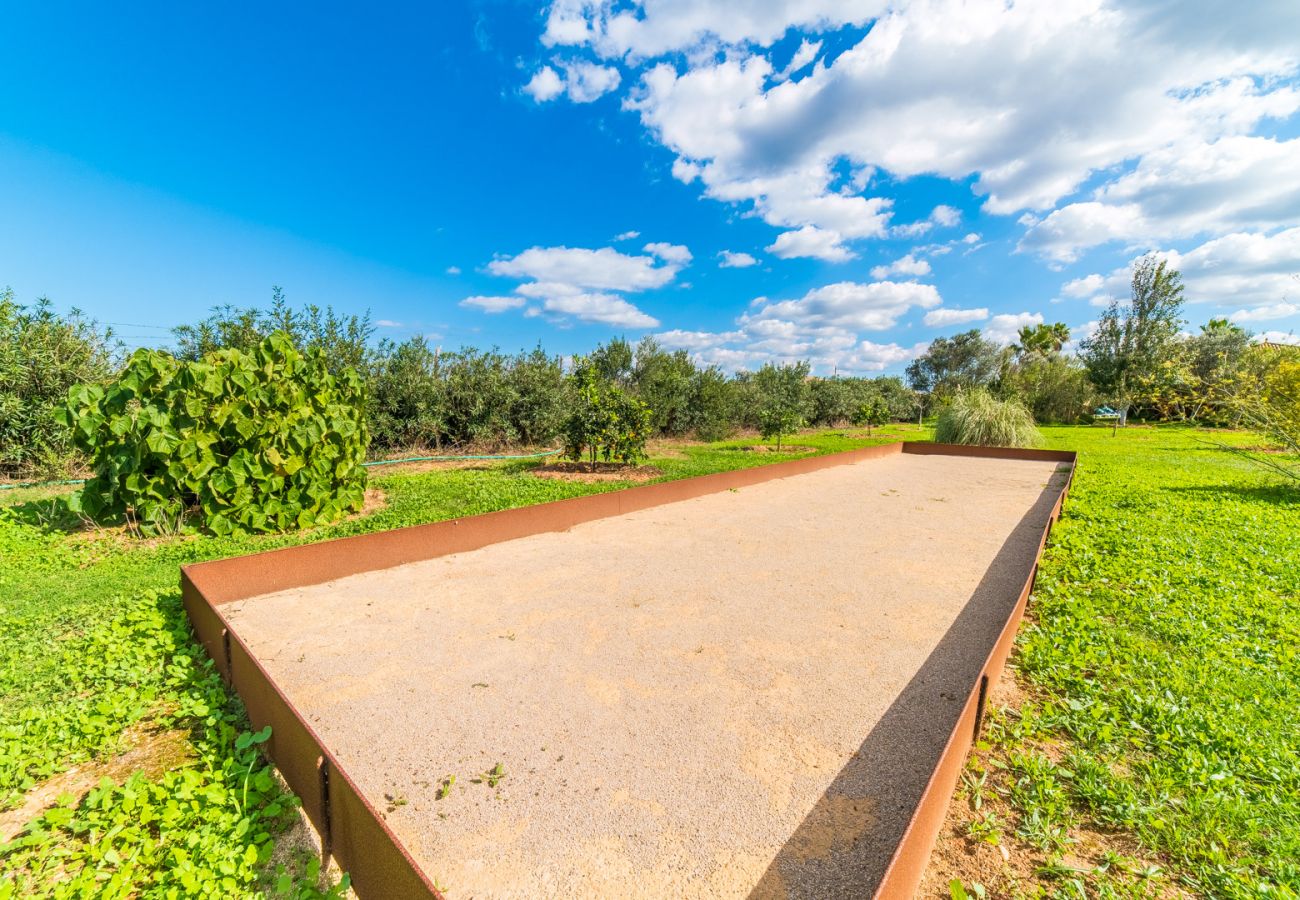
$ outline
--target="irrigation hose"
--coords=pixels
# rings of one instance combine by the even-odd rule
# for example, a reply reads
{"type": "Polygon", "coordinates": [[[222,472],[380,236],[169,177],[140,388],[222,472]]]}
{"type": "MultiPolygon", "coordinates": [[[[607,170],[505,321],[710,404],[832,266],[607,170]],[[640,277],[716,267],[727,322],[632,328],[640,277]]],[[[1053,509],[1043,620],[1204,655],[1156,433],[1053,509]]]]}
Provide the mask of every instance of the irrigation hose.
{"type": "MultiPolygon", "coordinates": [[[[400,459],[371,461],[362,463],[363,467],[371,467],[396,464],[430,461],[497,460],[532,459],[550,457],[563,451],[559,448],[530,454],[515,455],[501,454],[473,455],[440,455],[404,458],[400,459]]],[[[51,486],[83,484],[85,479],[20,482],[0,484],[0,490],[51,486]]]]}

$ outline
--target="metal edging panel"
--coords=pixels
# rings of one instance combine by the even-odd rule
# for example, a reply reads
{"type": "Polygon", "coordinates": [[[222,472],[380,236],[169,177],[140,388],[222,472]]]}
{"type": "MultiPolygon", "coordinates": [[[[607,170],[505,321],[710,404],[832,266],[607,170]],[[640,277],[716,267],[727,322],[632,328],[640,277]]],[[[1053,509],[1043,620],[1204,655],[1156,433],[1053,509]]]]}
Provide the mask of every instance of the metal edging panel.
{"type": "Polygon", "coordinates": [[[984,715],[979,703],[985,699],[983,687],[990,689],[1000,676],[1011,651],[1035,582],[1038,566],[1052,526],[1059,517],[1075,472],[1077,453],[1069,451],[1012,450],[1008,448],[982,448],[948,445],[931,445],[933,449],[915,449],[926,445],[913,444],[904,446],[904,452],[975,457],[1032,459],[1068,463],[1070,467],[1040,536],[1038,549],[1016,603],[989,653],[922,795],[875,894],[875,900],[912,900],[921,884],[931,853],[943,827],[949,805],[968,755],[977,737],[974,729],[984,715]]]}
{"type": "MultiPolygon", "coordinates": [[[[1072,482],[1076,455],[1071,452],[954,446],[902,442],[757,466],[388,531],[361,535],[185,566],[181,570],[182,599],[197,639],[246,706],[253,727],[273,726],[266,750],[321,835],[326,855],[332,854],[350,877],[358,895],[367,898],[444,898],[302,716],[227,623],[218,607],[233,601],[460,552],[544,532],[565,530],[581,523],[835,466],[906,453],[1067,462],[1072,466],[1040,539],[1039,556],[1072,482]]],[[[988,657],[876,893],[876,898],[911,898],[919,884],[980,719],[981,684],[995,680],[1007,658],[1033,584],[1037,555],[1018,601],[988,657]]]]}

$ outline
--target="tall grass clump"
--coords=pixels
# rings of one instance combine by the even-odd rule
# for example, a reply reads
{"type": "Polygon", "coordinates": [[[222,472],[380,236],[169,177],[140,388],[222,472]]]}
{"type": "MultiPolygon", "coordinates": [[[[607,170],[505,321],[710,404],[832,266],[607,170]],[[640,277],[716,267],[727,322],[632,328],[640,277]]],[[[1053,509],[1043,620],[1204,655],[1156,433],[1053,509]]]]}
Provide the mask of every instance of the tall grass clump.
{"type": "Polygon", "coordinates": [[[983,390],[970,390],[957,395],[941,409],[936,425],[935,438],[936,442],[981,446],[1029,447],[1041,444],[1042,438],[1027,407],[1017,400],[1000,400],[983,390]]]}

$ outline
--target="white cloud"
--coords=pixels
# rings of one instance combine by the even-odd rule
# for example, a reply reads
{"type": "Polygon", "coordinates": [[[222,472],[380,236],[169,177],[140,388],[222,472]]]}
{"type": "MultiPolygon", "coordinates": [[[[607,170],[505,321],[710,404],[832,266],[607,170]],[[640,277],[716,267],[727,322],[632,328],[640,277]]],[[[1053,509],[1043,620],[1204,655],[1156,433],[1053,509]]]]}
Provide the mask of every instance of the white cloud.
{"type": "Polygon", "coordinates": [[[518,296],[472,296],[460,301],[460,306],[468,308],[474,308],[490,314],[500,313],[512,309],[516,309],[525,305],[526,301],[524,297],[518,296]]]}
{"type": "MultiPolygon", "coordinates": [[[[1073,203],[1055,211],[1029,229],[1019,246],[1059,261],[1071,261],[1088,248],[1113,241],[1127,245],[1175,239],[1239,229],[1269,228],[1294,222],[1300,205],[1300,139],[1281,141],[1265,137],[1230,136],[1212,143],[1189,141],[1148,153],[1131,172],[1095,190],[1092,200],[1073,203]]],[[[1296,97],[1286,94],[1293,110],[1296,97]]]]}
{"type": "Polygon", "coordinates": [[[688,349],[700,363],[716,364],[730,370],[756,367],[767,361],[792,362],[808,359],[818,372],[877,372],[913,358],[924,346],[904,347],[896,343],[878,343],[862,339],[858,332],[889,329],[911,308],[933,308],[942,302],[934,286],[908,282],[839,282],[810,290],[798,299],[774,301],[759,297],[736,321],[736,329],[720,332],[670,330],[657,336],[666,347],[688,349]]]}
{"type": "Polygon", "coordinates": [[[446,274],[454,276],[460,275],[462,270],[457,266],[453,265],[446,268],[446,274]]]}
{"type": "Polygon", "coordinates": [[[989,317],[989,310],[985,308],[962,309],[952,308],[941,308],[927,312],[923,319],[923,324],[930,327],[945,327],[979,321],[983,321],[989,317]]]}
{"type": "Polygon", "coordinates": [[[913,282],[881,281],[866,283],[844,281],[809,290],[801,299],[764,303],[756,313],[742,315],[740,322],[754,331],[762,323],[769,323],[763,327],[774,328],[778,323],[796,330],[829,326],[843,329],[877,331],[892,328],[900,317],[913,307],[930,308],[941,305],[941,298],[935,286],[913,282]]]}
{"type": "Polygon", "coordinates": [[[744,252],[736,252],[725,250],[718,254],[720,268],[744,268],[756,265],[758,261],[755,257],[748,253],[744,252]]]}
{"type": "Polygon", "coordinates": [[[535,73],[522,90],[539,102],[546,102],[555,98],[564,91],[564,84],[558,73],[551,66],[544,66],[535,73]]]}
{"type": "Polygon", "coordinates": [[[871,276],[878,280],[883,280],[892,275],[917,276],[924,276],[931,273],[931,267],[929,262],[923,259],[918,259],[910,253],[888,264],[876,266],[871,269],[871,276]]]}
{"type": "Polygon", "coordinates": [[[652,242],[646,244],[643,250],[656,256],[665,261],[682,266],[688,264],[693,258],[691,252],[685,246],[672,244],[664,242],[652,242]]]}
{"type": "Polygon", "coordinates": [[[502,256],[491,261],[486,268],[491,274],[522,280],[511,296],[479,296],[467,298],[460,305],[492,313],[524,307],[529,299],[540,301],[540,305],[528,306],[523,310],[526,316],[545,316],[562,321],[572,317],[583,322],[627,328],[653,328],[660,324],[658,320],[639,309],[619,294],[657,289],[671,282],[692,257],[690,251],[684,246],[660,242],[645,245],[645,250],[652,255],[628,255],[610,248],[532,247],[514,256],[502,256]]]}
{"type": "Polygon", "coordinates": [[[935,207],[931,214],[930,218],[937,225],[944,227],[951,227],[957,225],[961,218],[961,214],[959,210],[951,206],[941,204],[935,207]]]}
{"type": "Polygon", "coordinates": [[[376,327],[385,328],[399,328],[403,327],[403,323],[396,321],[385,319],[379,319],[374,322],[376,327]]]}
{"type": "Polygon", "coordinates": [[[621,76],[617,68],[601,66],[590,62],[581,61],[564,64],[567,97],[575,103],[588,103],[617,88],[621,81],[621,76]]]}
{"type": "Polygon", "coordinates": [[[715,43],[768,45],[784,35],[789,27],[815,30],[849,24],[864,24],[884,6],[855,0],[713,0],[707,4],[692,0],[645,0],[630,7],[597,0],[559,0],[551,5],[542,41],[548,45],[589,45],[604,57],[650,57],[715,43]]]}
{"type": "Polygon", "coordinates": [[[1257,341],[1300,346],[1300,335],[1296,335],[1294,332],[1284,332],[1277,330],[1270,330],[1257,335],[1257,341]]]}
{"type": "Polygon", "coordinates": [[[613,240],[619,242],[629,240],[633,240],[640,237],[640,232],[635,230],[629,230],[615,236],[613,240]]]}
{"type": "Polygon", "coordinates": [[[1080,278],[1073,279],[1061,287],[1061,294],[1066,297],[1075,298],[1086,298],[1094,296],[1101,292],[1106,280],[1099,274],[1091,274],[1080,278]]]}
{"type": "Polygon", "coordinates": [[[558,64],[564,72],[563,78],[551,65],[542,66],[522,89],[540,103],[550,101],[564,92],[573,103],[589,103],[618,87],[622,77],[617,69],[585,61],[572,61],[558,64]]]}
{"type": "Polygon", "coordinates": [[[541,308],[546,312],[561,316],[573,316],[581,321],[627,328],[653,328],[661,324],[658,320],[646,314],[622,298],[612,294],[580,292],[547,297],[541,308]]]}
{"type": "Polygon", "coordinates": [[[984,337],[1001,344],[1010,344],[1017,339],[1019,330],[1023,327],[1043,323],[1044,319],[1040,313],[1030,313],[1026,312],[1018,314],[1004,314],[993,316],[988,325],[981,329],[984,337]]]}
{"type": "MultiPolygon", "coordinates": [[[[1291,302],[1300,294],[1300,225],[1271,234],[1234,233],[1210,240],[1185,253],[1169,250],[1154,251],[1182,274],[1185,288],[1184,297],[1189,304],[1211,304],[1222,310],[1236,309],[1238,314],[1250,314],[1251,310],[1291,302]]],[[[1093,305],[1104,306],[1112,299],[1125,297],[1129,294],[1131,263],[1105,275],[1091,274],[1068,282],[1060,289],[1063,295],[1075,298],[1088,298],[1093,305]]]]}
{"type": "Polygon", "coordinates": [[[1288,302],[1281,302],[1248,309],[1242,309],[1232,313],[1229,317],[1232,322],[1248,322],[1271,321],[1300,315],[1300,304],[1288,302]]]}
{"type": "Polygon", "coordinates": [[[832,262],[844,262],[857,256],[845,247],[839,234],[809,225],[800,229],[781,233],[774,242],[765,249],[780,258],[812,257],[832,262]]]}
{"type": "Polygon", "coordinates": [[[621,253],[611,248],[590,249],[561,247],[532,247],[515,256],[495,259],[487,265],[492,274],[544,282],[561,283],[600,290],[639,291],[661,287],[671,281],[682,268],[680,261],[661,261],[652,256],[634,256],[621,253]]]}
{"type": "MultiPolygon", "coordinates": [[[[1294,143],[1251,135],[1264,122],[1286,118],[1300,108],[1300,93],[1288,82],[1300,62],[1300,6],[1290,0],[1224,5],[1216,0],[1188,0],[1173,17],[1162,0],[1064,0],[1054,3],[940,0],[855,2],[851,0],[739,0],[703,4],[682,0],[557,0],[548,13],[544,43],[580,47],[638,69],[642,78],[627,102],[654,136],[677,156],[673,174],[685,182],[700,181],[706,196],[739,206],[786,232],[776,243],[785,255],[847,260],[853,252],[845,242],[884,235],[890,229],[891,198],[866,195],[871,173],[881,171],[896,181],[923,174],[972,184],[991,214],[1043,211],[1023,247],[1060,261],[1073,259],[1088,242],[1165,240],[1231,228],[1277,227],[1300,187],[1294,143]],[[870,30],[831,61],[816,58],[814,34],[872,22],[870,30]],[[793,29],[804,32],[791,63],[812,67],[796,81],[775,64],[770,46],[793,29]],[[1051,210],[1099,175],[1093,195],[1076,201],[1109,209],[1051,210]]],[[[932,222],[895,226],[922,233],[932,222]]]]}

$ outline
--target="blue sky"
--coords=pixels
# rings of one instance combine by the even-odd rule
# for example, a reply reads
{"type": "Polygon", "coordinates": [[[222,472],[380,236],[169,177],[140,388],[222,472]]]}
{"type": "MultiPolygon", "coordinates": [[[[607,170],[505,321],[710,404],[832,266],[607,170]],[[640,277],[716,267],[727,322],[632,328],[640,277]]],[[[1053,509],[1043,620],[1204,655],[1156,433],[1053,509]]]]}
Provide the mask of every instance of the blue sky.
{"type": "Polygon", "coordinates": [[[202,317],[214,304],[264,304],[277,283],[292,301],[371,313],[386,337],[428,334],[435,343],[580,352],[614,335],[650,335],[733,369],[772,359],[811,358],[821,371],[896,372],[932,337],[976,325],[1005,340],[1023,322],[1063,320],[1082,335],[1108,296],[1123,294],[1126,265],[1146,250],[1170,253],[1187,276],[1191,326],[1224,314],[1279,340],[1300,329],[1300,149],[1297,124],[1300,21],[1294,3],[1204,4],[1173,21],[1162,4],[1076,1],[1048,4],[752,0],[709,4],[563,1],[545,5],[509,3],[254,6],[134,5],[129,16],[100,4],[8,4],[2,18],[8,72],[0,94],[0,282],[112,323],[129,344],[166,345],[168,327],[202,317]]]}

